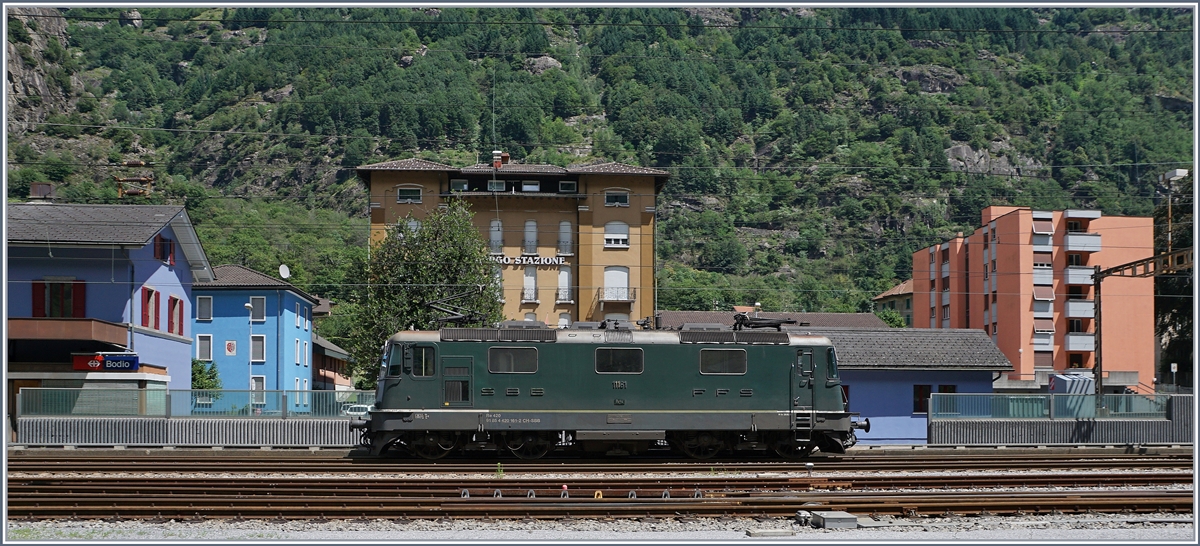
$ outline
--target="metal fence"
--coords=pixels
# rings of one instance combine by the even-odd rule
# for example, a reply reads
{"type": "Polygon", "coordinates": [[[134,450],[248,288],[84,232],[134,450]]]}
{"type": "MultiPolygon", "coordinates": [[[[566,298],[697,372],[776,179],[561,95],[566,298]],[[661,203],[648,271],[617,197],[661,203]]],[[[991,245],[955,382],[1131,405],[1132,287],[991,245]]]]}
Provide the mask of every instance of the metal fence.
{"type": "Polygon", "coordinates": [[[113,389],[81,388],[23,388],[17,395],[18,417],[142,417],[175,418],[322,418],[350,418],[363,415],[374,402],[374,391],[217,390],[113,389]]]}
{"type": "Polygon", "coordinates": [[[1113,394],[1103,395],[1102,403],[1098,408],[1095,394],[1040,394],[1036,395],[932,393],[930,404],[929,420],[948,419],[1167,419],[1167,405],[1171,395],[1155,394],[1113,394]]]}

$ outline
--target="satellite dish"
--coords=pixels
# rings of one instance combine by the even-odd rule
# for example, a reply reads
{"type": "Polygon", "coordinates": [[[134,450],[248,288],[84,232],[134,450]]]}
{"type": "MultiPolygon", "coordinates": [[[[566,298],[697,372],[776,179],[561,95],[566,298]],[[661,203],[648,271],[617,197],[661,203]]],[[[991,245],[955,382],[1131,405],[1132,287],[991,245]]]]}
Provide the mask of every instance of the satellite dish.
{"type": "Polygon", "coordinates": [[[290,270],[286,264],[281,264],[279,268],[279,274],[281,278],[286,279],[290,277],[290,270]]]}

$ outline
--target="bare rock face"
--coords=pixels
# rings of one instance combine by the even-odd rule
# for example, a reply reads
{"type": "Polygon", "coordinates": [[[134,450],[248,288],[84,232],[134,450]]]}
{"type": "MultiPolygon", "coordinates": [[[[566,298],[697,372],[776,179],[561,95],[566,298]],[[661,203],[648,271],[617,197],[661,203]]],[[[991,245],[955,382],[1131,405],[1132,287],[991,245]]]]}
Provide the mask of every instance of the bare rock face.
{"type": "Polygon", "coordinates": [[[293,85],[289,83],[282,88],[264,92],[263,95],[264,100],[273,103],[281,102],[293,93],[293,85]]]}
{"type": "Polygon", "coordinates": [[[142,28],[143,22],[142,17],[138,11],[135,9],[130,11],[120,13],[119,18],[119,24],[122,26],[132,26],[135,28],[142,28]]]}
{"type": "Polygon", "coordinates": [[[952,68],[929,65],[918,65],[897,70],[896,75],[902,82],[918,81],[922,91],[930,93],[943,93],[952,91],[959,86],[967,83],[967,79],[952,68]]]}
{"type": "Polygon", "coordinates": [[[406,56],[402,56],[398,64],[402,67],[408,67],[412,65],[413,61],[413,56],[409,55],[404,55],[406,56]]]}
{"type": "Polygon", "coordinates": [[[28,27],[32,21],[38,32],[28,31],[28,42],[10,40],[6,43],[8,59],[7,66],[7,81],[9,97],[8,129],[10,136],[21,135],[36,123],[43,122],[49,114],[71,111],[70,96],[58,85],[48,79],[48,70],[59,67],[45,59],[43,54],[50,40],[57,40],[65,49],[67,45],[66,22],[57,9],[47,8],[12,7],[8,12],[9,17],[28,27]]]}
{"type": "Polygon", "coordinates": [[[524,69],[535,75],[539,75],[552,68],[561,68],[561,63],[552,57],[548,56],[541,56],[543,57],[527,58],[524,62],[524,69]]]}
{"type": "Polygon", "coordinates": [[[1018,158],[1015,165],[1010,162],[1008,156],[992,154],[1008,147],[1005,143],[997,142],[992,144],[991,150],[975,150],[967,145],[957,145],[945,150],[946,156],[951,170],[976,174],[986,174],[998,176],[1014,176],[1038,174],[1041,172],[1041,163],[1028,158],[1018,158]]]}

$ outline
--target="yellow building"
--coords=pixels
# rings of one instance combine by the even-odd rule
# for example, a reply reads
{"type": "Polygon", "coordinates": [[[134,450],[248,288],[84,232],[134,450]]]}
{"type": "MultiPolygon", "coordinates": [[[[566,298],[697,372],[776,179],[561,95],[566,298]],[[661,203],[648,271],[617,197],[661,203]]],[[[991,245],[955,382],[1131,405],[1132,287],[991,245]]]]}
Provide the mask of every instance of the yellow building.
{"type": "Polygon", "coordinates": [[[655,199],[670,174],[665,171],[616,163],[605,163],[567,169],[552,165],[509,163],[506,154],[495,153],[493,163],[459,168],[419,159],[393,161],[357,167],[358,176],[368,185],[371,204],[371,240],[373,244],[386,236],[386,228],[411,215],[418,222],[452,196],[466,200],[474,213],[474,223],[487,243],[502,279],[505,317],[514,320],[537,320],[553,326],[567,326],[578,321],[637,320],[653,315],[655,304],[654,279],[655,199]]]}

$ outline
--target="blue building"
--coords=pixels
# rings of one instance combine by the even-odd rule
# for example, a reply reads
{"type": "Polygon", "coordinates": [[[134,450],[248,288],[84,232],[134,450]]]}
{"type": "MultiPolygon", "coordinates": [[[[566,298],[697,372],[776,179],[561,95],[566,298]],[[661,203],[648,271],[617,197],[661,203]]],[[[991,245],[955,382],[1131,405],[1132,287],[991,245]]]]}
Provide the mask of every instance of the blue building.
{"type": "MultiPolygon", "coordinates": [[[[224,389],[234,390],[299,391],[313,390],[313,343],[312,310],[318,299],[283,281],[238,265],[221,265],[213,268],[214,279],[194,284],[196,348],[195,357],[200,360],[215,363],[224,389]]],[[[309,397],[302,395],[287,397],[287,413],[305,412],[310,403],[309,397]]],[[[265,396],[254,399],[261,410],[274,412],[282,409],[273,407],[280,399],[265,396]]]]}
{"type": "Polygon", "coordinates": [[[132,205],[80,205],[37,202],[7,205],[7,373],[10,417],[15,412],[14,395],[22,388],[190,388],[193,335],[191,324],[193,283],[210,281],[213,274],[190,219],[182,206],[132,205]]]}
{"type": "Polygon", "coordinates": [[[1012,365],[983,331],[971,329],[849,328],[796,327],[792,329],[829,337],[836,349],[842,383],[850,410],[870,419],[870,433],[856,432],[861,444],[921,444],[927,442],[929,401],[931,393],[992,393],[994,380],[1003,372],[1012,372],[1012,365]]]}

